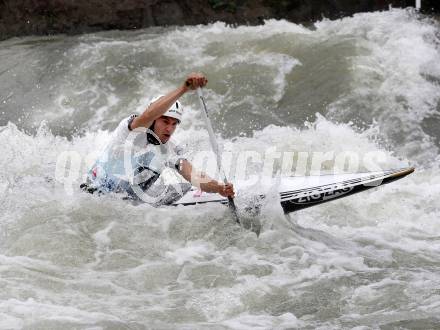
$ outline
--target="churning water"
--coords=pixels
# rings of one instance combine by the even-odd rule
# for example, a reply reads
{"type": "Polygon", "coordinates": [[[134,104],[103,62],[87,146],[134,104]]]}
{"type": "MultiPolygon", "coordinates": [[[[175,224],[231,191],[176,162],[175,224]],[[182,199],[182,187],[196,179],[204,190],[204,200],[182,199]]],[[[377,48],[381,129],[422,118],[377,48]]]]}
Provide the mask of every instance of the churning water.
{"type": "MultiPolygon", "coordinates": [[[[206,26],[149,29],[132,32],[106,32],[73,37],[63,36],[15,38],[0,43],[0,329],[227,329],[344,328],[373,329],[416,328],[423,329],[440,328],[440,155],[440,24],[406,9],[356,15],[336,21],[323,20],[308,28],[283,21],[268,20],[264,26],[231,28],[219,23],[206,26]],[[129,114],[142,111],[150,98],[175,88],[192,70],[207,73],[209,83],[205,92],[215,129],[225,150],[236,152],[251,150],[263,154],[269,149],[275,152],[354,152],[360,156],[370,152],[382,153],[381,168],[417,166],[414,174],[388,186],[286,216],[276,201],[264,204],[259,219],[263,226],[260,237],[235,225],[226,207],[219,205],[156,209],[147,205],[134,206],[114,196],[94,196],[81,192],[78,187],[91,161],[104,146],[118,122],[129,114]],[[67,172],[56,170],[60,158],[65,155],[77,155],[67,172]],[[59,180],[68,175],[71,181],[59,180]]],[[[181,98],[186,107],[183,122],[176,133],[176,140],[187,146],[190,156],[210,148],[196,96],[189,94],[181,98]]],[[[332,170],[332,160],[325,161],[323,169],[332,170]]],[[[238,205],[243,209],[246,199],[238,197],[238,205]]]]}

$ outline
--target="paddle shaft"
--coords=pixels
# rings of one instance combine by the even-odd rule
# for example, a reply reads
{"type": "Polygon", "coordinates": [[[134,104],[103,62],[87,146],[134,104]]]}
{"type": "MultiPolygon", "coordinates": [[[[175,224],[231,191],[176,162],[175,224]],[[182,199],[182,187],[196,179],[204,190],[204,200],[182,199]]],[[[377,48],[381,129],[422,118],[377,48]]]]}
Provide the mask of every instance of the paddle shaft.
{"type": "MultiPolygon", "coordinates": [[[[203,111],[202,111],[206,124],[209,135],[210,142],[213,150],[217,158],[217,164],[219,172],[222,177],[225,184],[228,183],[226,176],[221,164],[221,158],[218,145],[215,136],[210,120],[203,94],[202,89],[198,86],[197,92],[203,111]]],[[[235,203],[233,198],[229,196],[228,201],[229,207],[237,223],[240,223],[235,203]]]]}

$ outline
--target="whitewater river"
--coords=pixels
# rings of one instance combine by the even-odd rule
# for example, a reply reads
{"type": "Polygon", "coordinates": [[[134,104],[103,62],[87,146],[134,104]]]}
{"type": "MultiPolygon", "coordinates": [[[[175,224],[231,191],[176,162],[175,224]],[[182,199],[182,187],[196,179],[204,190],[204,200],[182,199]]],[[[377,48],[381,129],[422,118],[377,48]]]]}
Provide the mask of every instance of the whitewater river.
{"type": "MultiPolygon", "coordinates": [[[[232,28],[220,23],[204,26],[148,29],[128,32],[112,31],[86,35],[14,38],[0,43],[0,329],[394,329],[440,329],[440,155],[440,30],[437,22],[403,9],[357,15],[337,21],[320,21],[309,27],[272,19],[262,26],[232,28]],[[268,151],[295,155],[350,152],[360,156],[359,169],[364,168],[363,156],[370,152],[379,155],[382,169],[415,166],[417,172],[393,184],[284,216],[274,193],[254,220],[263,226],[259,237],[235,224],[226,206],[218,205],[156,209],[146,204],[135,206],[114,196],[95,196],[79,191],[88,167],[105,145],[119,121],[130,114],[141,112],[151,98],[174,88],[192,71],[203,71],[210,80],[205,91],[215,130],[223,149],[233,154],[248,151],[263,155],[268,151]]],[[[176,132],[175,139],[185,146],[190,159],[210,146],[196,95],[189,94],[180,99],[186,107],[183,122],[176,132]]],[[[252,191],[241,191],[236,198],[239,209],[244,209],[252,191]]],[[[323,171],[335,170],[331,158],[322,164],[323,171]]],[[[262,167],[254,164],[248,173],[257,173],[262,167]]]]}

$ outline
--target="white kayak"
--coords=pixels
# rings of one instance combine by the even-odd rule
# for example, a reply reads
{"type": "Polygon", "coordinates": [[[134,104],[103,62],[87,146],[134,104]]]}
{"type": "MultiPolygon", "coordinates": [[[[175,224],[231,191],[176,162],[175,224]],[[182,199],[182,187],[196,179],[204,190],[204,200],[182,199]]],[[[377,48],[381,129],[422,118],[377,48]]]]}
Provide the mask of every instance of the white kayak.
{"type": "MultiPolygon", "coordinates": [[[[289,213],[326,202],[344,197],[385,184],[402,178],[410,173],[414,172],[414,168],[410,168],[392,169],[383,171],[343,174],[332,174],[324,175],[284,177],[276,179],[281,205],[285,213],[289,213]]],[[[191,205],[207,203],[218,203],[227,204],[228,200],[217,194],[201,192],[195,189],[191,189],[182,198],[172,204],[176,206],[181,205],[191,205]]],[[[238,183],[236,188],[241,189],[238,183]]],[[[259,196],[264,198],[264,195],[259,196]]]]}

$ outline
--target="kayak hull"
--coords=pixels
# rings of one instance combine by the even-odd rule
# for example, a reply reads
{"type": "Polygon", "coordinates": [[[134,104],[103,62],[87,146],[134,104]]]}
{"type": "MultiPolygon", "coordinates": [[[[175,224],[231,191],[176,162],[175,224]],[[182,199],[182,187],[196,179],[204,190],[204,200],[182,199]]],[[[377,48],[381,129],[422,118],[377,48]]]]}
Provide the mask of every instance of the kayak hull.
{"type": "MultiPolygon", "coordinates": [[[[281,207],[286,214],[342,198],[398,180],[414,172],[414,168],[393,169],[384,171],[344,174],[324,175],[296,177],[286,177],[277,179],[281,207]]],[[[227,199],[217,194],[203,193],[192,189],[173,205],[177,206],[182,205],[192,205],[210,203],[215,203],[228,204],[227,199]]],[[[260,195],[259,198],[264,198],[264,195],[260,195]]]]}

